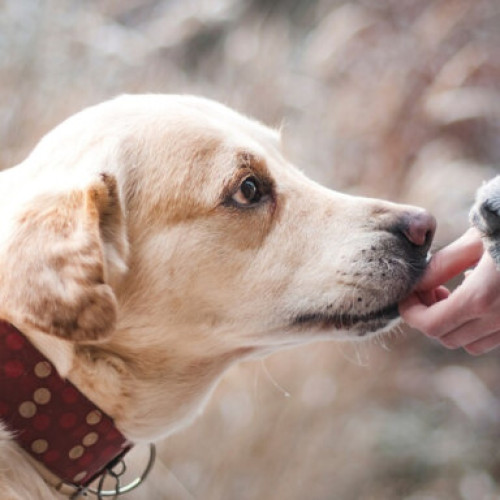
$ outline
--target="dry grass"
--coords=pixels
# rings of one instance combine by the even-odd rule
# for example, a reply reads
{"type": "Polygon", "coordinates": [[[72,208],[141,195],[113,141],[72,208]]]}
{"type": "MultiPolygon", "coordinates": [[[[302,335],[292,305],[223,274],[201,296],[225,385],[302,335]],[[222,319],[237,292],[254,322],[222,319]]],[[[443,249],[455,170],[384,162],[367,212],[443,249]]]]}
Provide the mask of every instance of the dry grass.
{"type": "MultiPolygon", "coordinates": [[[[434,212],[440,223],[437,246],[450,241],[467,226],[467,212],[478,184],[495,173],[500,159],[500,6],[497,0],[361,0],[349,2],[318,0],[252,0],[158,0],[62,1],[0,0],[0,132],[2,139],[0,167],[6,167],[23,158],[43,133],[71,112],[122,92],[160,92],[197,93],[218,99],[268,123],[283,126],[286,149],[311,176],[332,187],[422,205],[434,212]]],[[[336,500],[500,500],[500,401],[498,352],[475,359],[463,353],[445,351],[414,332],[385,341],[389,348],[379,345],[320,344],[280,353],[261,363],[239,365],[226,376],[205,414],[193,427],[161,444],[162,461],[177,478],[158,468],[149,498],[336,500]]]]}

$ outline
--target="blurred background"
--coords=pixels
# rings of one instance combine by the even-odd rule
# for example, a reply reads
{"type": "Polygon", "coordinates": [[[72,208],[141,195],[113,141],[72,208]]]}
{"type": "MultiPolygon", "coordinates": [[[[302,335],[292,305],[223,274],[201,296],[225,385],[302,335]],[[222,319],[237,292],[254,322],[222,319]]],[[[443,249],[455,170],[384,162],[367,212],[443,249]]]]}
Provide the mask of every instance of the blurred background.
{"type": "MultiPolygon", "coordinates": [[[[468,227],[467,214],[479,184],[497,173],[500,162],[500,1],[496,0],[111,0],[0,0],[0,168],[6,168],[23,159],[42,135],[66,117],[84,107],[124,92],[194,93],[214,98],[283,130],[286,154],[313,178],[335,189],[424,206],[437,216],[439,223],[435,249],[451,241],[468,227]]],[[[375,343],[355,344],[324,343],[282,352],[260,362],[240,364],[227,373],[204,414],[193,426],[160,444],[160,458],[148,488],[139,492],[139,498],[218,500],[500,500],[500,352],[474,358],[462,352],[447,351],[415,332],[407,331],[375,343]]]]}

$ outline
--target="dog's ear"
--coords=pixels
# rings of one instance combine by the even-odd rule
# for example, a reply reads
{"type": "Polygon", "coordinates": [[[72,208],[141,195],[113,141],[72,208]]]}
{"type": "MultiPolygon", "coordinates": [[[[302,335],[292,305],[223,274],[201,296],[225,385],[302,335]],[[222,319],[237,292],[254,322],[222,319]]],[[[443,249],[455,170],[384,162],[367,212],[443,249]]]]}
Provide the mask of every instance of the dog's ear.
{"type": "Polygon", "coordinates": [[[114,329],[117,312],[117,305],[113,287],[126,270],[127,246],[125,227],[116,181],[112,176],[102,175],[87,187],[63,193],[40,195],[29,201],[18,216],[13,231],[1,256],[0,297],[2,309],[7,311],[12,318],[47,333],[69,340],[81,342],[93,342],[105,339],[114,329]]]}

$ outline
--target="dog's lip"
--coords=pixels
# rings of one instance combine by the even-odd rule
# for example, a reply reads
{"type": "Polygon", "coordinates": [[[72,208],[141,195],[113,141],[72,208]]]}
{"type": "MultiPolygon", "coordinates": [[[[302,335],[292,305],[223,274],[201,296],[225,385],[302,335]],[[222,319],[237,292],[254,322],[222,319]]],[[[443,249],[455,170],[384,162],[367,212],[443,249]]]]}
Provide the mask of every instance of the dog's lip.
{"type": "Polygon", "coordinates": [[[327,312],[329,313],[322,312],[304,313],[296,316],[293,322],[294,326],[302,326],[306,327],[311,326],[319,327],[323,329],[331,328],[340,329],[349,329],[359,324],[365,325],[373,321],[379,322],[381,320],[389,321],[399,316],[398,303],[393,303],[383,308],[359,315],[327,312]]]}

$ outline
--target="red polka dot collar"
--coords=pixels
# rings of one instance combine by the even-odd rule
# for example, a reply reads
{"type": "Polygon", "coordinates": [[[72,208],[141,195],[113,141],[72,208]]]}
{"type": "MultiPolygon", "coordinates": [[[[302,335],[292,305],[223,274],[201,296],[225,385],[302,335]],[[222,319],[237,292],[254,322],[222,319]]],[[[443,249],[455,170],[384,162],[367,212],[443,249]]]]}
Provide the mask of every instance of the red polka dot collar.
{"type": "Polygon", "coordinates": [[[0,420],[13,433],[17,443],[37,461],[60,479],[62,485],[68,483],[79,488],[87,485],[103,473],[110,464],[119,459],[133,446],[116,428],[111,418],[104,413],[89,400],[70,382],[61,378],[52,364],[12,325],[0,320],[0,420]]]}

